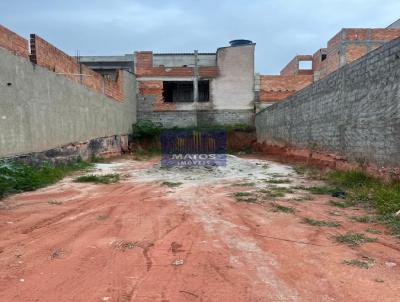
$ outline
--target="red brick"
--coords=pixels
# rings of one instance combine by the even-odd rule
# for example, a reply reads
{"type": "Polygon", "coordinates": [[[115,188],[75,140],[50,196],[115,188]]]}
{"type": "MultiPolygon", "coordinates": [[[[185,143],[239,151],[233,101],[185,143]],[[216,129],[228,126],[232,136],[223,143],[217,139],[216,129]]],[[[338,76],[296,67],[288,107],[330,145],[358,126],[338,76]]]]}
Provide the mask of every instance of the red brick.
{"type": "Polygon", "coordinates": [[[27,40],[13,32],[1,25],[0,26],[0,47],[8,50],[12,52],[16,55],[21,56],[28,59],[29,55],[28,40],[27,40]]]}

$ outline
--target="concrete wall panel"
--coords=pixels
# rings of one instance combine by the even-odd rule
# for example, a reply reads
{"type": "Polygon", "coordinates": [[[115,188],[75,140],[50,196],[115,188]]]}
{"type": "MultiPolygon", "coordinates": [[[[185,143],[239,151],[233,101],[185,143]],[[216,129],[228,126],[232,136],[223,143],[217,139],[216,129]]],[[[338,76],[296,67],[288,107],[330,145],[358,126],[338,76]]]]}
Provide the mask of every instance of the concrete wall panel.
{"type": "Polygon", "coordinates": [[[87,89],[87,88],[49,70],[33,64],[24,58],[16,56],[4,49],[0,49],[0,157],[43,151],[73,142],[84,141],[99,137],[130,133],[132,124],[136,121],[136,82],[134,76],[124,71],[124,102],[118,102],[103,95],[87,89]]]}

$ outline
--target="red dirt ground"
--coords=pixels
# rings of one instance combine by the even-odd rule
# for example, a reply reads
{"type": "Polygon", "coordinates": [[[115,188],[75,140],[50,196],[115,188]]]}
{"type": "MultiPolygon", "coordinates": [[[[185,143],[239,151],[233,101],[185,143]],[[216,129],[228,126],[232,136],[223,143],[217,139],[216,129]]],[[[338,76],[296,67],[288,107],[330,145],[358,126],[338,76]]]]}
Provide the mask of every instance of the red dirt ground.
{"type": "MultiPolygon", "coordinates": [[[[348,216],[362,214],[361,209],[338,209],[326,204],[330,196],[317,196],[312,200],[296,202],[277,200],[280,204],[295,208],[296,212],[292,214],[271,211],[271,203],[253,204],[236,202],[228,193],[240,191],[237,187],[224,183],[185,186],[171,190],[157,182],[139,183],[133,177],[111,185],[79,184],[68,178],[56,185],[33,192],[15,195],[1,202],[0,215],[0,301],[150,301],[364,301],[400,301],[400,244],[394,237],[386,234],[373,235],[366,233],[370,237],[378,237],[379,241],[353,247],[336,243],[332,236],[349,230],[362,232],[368,227],[385,231],[384,227],[349,221],[348,216]],[[338,221],[343,225],[338,228],[309,226],[301,222],[303,217],[338,221]],[[362,259],[374,258],[373,267],[366,269],[343,264],[343,260],[362,259]],[[328,211],[336,211],[338,216],[329,216],[328,211]],[[59,201],[59,206],[48,201],[59,201]]],[[[152,163],[130,161],[128,169],[142,169],[152,163]]]]}

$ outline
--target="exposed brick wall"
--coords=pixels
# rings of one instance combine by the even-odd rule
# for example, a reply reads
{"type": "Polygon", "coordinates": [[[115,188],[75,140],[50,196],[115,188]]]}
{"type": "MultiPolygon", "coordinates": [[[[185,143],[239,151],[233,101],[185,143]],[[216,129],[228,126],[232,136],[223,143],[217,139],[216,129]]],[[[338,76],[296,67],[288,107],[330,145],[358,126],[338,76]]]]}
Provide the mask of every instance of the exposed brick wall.
{"type": "Polygon", "coordinates": [[[162,95],[163,91],[163,81],[138,81],[139,95],[139,111],[142,112],[163,111],[176,110],[176,103],[165,103],[162,95]]]}
{"type": "Polygon", "coordinates": [[[350,63],[371,51],[381,46],[385,43],[394,39],[400,37],[400,29],[390,28],[381,29],[355,28],[344,28],[336,34],[333,38],[328,41],[328,48],[326,49],[327,55],[327,59],[323,62],[318,62],[315,54],[314,56],[313,65],[315,80],[319,80],[337,69],[344,64],[350,63]]]}
{"type": "Polygon", "coordinates": [[[286,98],[294,93],[299,90],[309,85],[313,82],[313,75],[301,75],[281,76],[265,75],[260,76],[260,101],[265,102],[275,102],[286,98]]]}
{"type": "Polygon", "coordinates": [[[323,53],[326,57],[327,51],[327,49],[326,48],[322,48],[313,54],[312,67],[312,68],[314,72],[314,77],[318,77],[319,75],[320,74],[315,74],[320,72],[321,66],[323,64],[322,57],[323,53]]]}
{"type": "Polygon", "coordinates": [[[337,44],[338,44],[341,39],[342,31],[339,32],[333,37],[329,40],[327,44],[327,48],[332,48],[337,44]]]}
{"type": "Polygon", "coordinates": [[[27,40],[13,32],[1,25],[0,26],[0,47],[8,50],[19,56],[21,56],[27,58],[29,57],[28,42],[28,40],[27,40]]]}
{"type": "Polygon", "coordinates": [[[123,72],[122,70],[118,70],[116,81],[109,80],[105,80],[105,85],[104,92],[105,90],[105,95],[109,97],[122,102],[124,100],[123,87],[123,72]]]}
{"type": "Polygon", "coordinates": [[[308,75],[313,73],[312,70],[300,70],[299,67],[299,61],[312,61],[313,57],[310,55],[297,55],[281,70],[280,74],[286,76],[301,74],[308,74],[308,75]]]}
{"type": "MultiPolygon", "coordinates": [[[[136,68],[135,72],[138,77],[154,77],[158,76],[163,77],[190,77],[194,75],[194,67],[165,67],[163,66],[153,67],[153,53],[148,51],[144,52],[136,52],[136,68]]],[[[219,71],[217,66],[199,66],[199,73],[200,77],[210,78],[214,78],[218,76],[219,71]]]]}
{"type": "Polygon", "coordinates": [[[103,79],[102,75],[81,64],[77,63],[75,59],[66,54],[43,39],[37,35],[32,34],[30,39],[31,47],[31,51],[30,60],[34,63],[38,65],[60,74],[69,79],[77,83],[79,83],[85,86],[89,89],[103,94],[118,101],[123,101],[123,89],[122,82],[123,72],[119,72],[116,81],[103,79]]]}
{"type": "Polygon", "coordinates": [[[335,47],[335,48],[330,50],[330,51],[327,55],[326,59],[320,63],[320,67],[319,70],[315,70],[315,75],[317,75],[318,75],[318,79],[316,76],[314,77],[314,81],[324,78],[326,76],[336,70],[340,67],[340,53],[339,49],[335,47]]]}
{"type": "Polygon", "coordinates": [[[372,29],[371,36],[371,40],[380,40],[389,41],[394,39],[400,36],[400,29],[391,28],[388,28],[384,29],[372,29]]]}
{"type": "Polygon", "coordinates": [[[368,49],[366,45],[347,45],[345,48],[345,53],[346,63],[350,63],[359,58],[365,55],[368,51],[368,49]]]}
{"type": "Polygon", "coordinates": [[[37,35],[35,34],[31,34],[30,39],[31,49],[31,53],[30,58],[32,62],[38,65],[46,68],[54,72],[58,73],[62,73],[65,77],[70,79],[78,83],[80,78],[75,75],[80,73],[79,65],[74,59],[52,45],[37,35]]]}
{"type": "Polygon", "coordinates": [[[348,28],[350,29],[345,29],[341,30],[344,32],[344,37],[342,40],[354,41],[361,40],[368,40],[369,35],[370,33],[370,29],[364,29],[366,28],[360,29],[348,28]]]}

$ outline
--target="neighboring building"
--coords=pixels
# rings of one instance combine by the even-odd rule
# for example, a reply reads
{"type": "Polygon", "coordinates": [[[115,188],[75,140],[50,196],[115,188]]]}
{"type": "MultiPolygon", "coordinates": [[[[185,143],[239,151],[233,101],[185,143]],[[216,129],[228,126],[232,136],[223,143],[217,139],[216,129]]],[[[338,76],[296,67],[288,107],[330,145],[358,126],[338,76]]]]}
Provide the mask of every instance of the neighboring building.
{"type": "Polygon", "coordinates": [[[398,20],[394,22],[390,25],[386,28],[400,28],[400,19],[398,19],[398,20]]]}
{"type": "Polygon", "coordinates": [[[259,78],[259,102],[256,103],[259,110],[287,97],[318,80],[323,78],[339,68],[354,61],[387,42],[396,38],[400,37],[400,19],[387,28],[380,28],[370,29],[344,28],[328,41],[326,48],[321,48],[312,55],[304,55],[296,56],[280,73],[280,75],[261,75],[259,78]]]}
{"type": "Polygon", "coordinates": [[[167,53],[155,54],[150,51],[136,51],[134,57],[129,55],[108,57],[82,57],[80,61],[96,71],[112,77],[116,70],[121,67],[134,72],[138,82],[138,119],[145,119],[161,123],[166,127],[220,124],[253,124],[254,108],[254,58],[255,44],[247,40],[236,40],[231,42],[231,46],[219,48],[216,53],[183,53],[171,54],[167,53]],[[133,65],[134,69],[130,69],[133,65]]]}
{"type": "Polygon", "coordinates": [[[161,123],[166,126],[184,126],[218,124],[252,124],[254,112],[284,99],[311,84],[327,76],[341,67],[352,62],[389,41],[400,37],[400,19],[386,28],[344,28],[328,41],[326,48],[321,48],[312,55],[296,55],[281,71],[279,75],[254,75],[254,56],[255,44],[247,40],[236,40],[228,47],[222,47],[214,53],[154,53],[150,51],[138,51],[134,55],[99,57],[81,57],[79,61],[111,80],[116,80],[117,69],[124,69],[135,74],[138,82],[138,119],[147,119],[161,123]]]}

